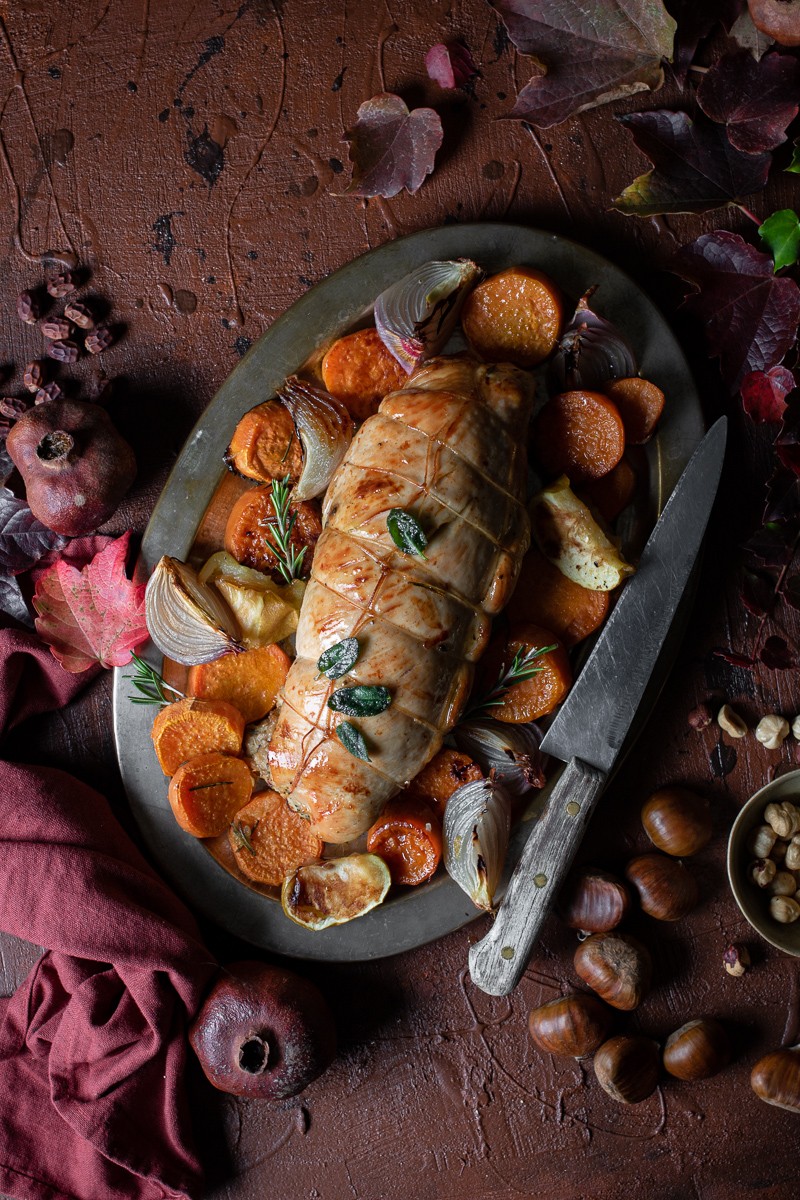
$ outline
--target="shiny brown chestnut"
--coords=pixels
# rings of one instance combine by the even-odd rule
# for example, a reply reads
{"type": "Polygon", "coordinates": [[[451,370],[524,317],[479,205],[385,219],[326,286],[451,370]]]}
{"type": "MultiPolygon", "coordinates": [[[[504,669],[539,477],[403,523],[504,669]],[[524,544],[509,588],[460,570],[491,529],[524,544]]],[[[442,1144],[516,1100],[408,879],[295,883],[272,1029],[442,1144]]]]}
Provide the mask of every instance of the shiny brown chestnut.
{"type": "Polygon", "coordinates": [[[601,1086],[612,1098],[621,1103],[628,1104],[641,1102],[651,1095],[657,1087],[660,1071],[660,1059],[658,1043],[641,1035],[613,1037],[601,1046],[594,1057],[595,1074],[601,1086]]]}
{"type": "Polygon", "coordinates": [[[681,862],[661,854],[652,853],[639,856],[629,861],[625,869],[625,876],[637,892],[643,911],[658,920],[673,921],[683,918],[696,906],[699,896],[699,890],[695,879],[681,862]]]}
{"type": "Polygon", "coordinates": [[[553,1054],[582,1058],[593,1053],[606,1039],[612,1023],[612,1012],[596,997],[588,994],[574,993],[551,1001],[532,1010],[529,1015],[528,1026],[531,1038],[539,1048],[553,1054]]]}
{"type": "Polygon", "coordinates": [[[581,979],[608,1004],[617,1009],[628,1011],[635,1009],[639,1005],[649,989],[652,975],[652,960],[649,952],[645,946],[629,934],[613,932],[607,932],[592,935],[579,945],[574,955],[574,966],[581,979]]]}
{"type": "Polygon", "coordinates": [[[672,856],[679,857],[695,854],[711,840],[712,826],[710,808],[707,800],[686,789],[678,787],[665,787],[653,793],[646,802],[641,811],[642,824],[651,842],[660,850],[672,856]]]}
{"type": "Polygon", "coordinates": [[[585,867],[571,873],[559,896],[558,909],[563,921],[571,928],[587,932],[606,932],[618,926],[629,910],[631,902],[630,892],[625,883],[606,871],[590,867],[585,867]]]}
{"type": "Polygon", "coordinates": [[[767,1054],[754,1065],[751,1074],[751,1086],[756,1095],[767,1104],[794,1112],[800,1112],[800,1049],[796,1047],[780,1049],[767,1054]]]}
{"type": "Polygon", "coordinates": [[[708,1078],[716,1074],[730,1062],[731,1048],[728,1036],[723,1026],[713,1018],[697,1018],[686,1023],[668,1037],[663,1050],[663,1064],[666,1071],[673,1076],[684,1081],[693,1081],[708,1078]]]}

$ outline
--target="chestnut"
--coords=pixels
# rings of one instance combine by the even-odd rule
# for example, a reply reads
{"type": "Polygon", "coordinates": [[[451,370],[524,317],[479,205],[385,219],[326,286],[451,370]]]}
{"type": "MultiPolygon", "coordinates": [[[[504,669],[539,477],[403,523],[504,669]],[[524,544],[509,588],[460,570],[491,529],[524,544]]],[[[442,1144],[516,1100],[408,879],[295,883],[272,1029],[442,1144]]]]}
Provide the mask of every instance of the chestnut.
{"type": "Polygon", "coordinates": [[[679,920],[696,906],[699,896],[699,890],[695,879],[681,862],[661,854],[651,853],[633,858],[625,867],[625,875],[638,894],[642,910],[656,919],[668,921],[679,920]]]}
{"type": "Polygon", "coordinates": [[[800,1112],[800,1051],[796,1048],[784,1048],[767,1054],[756,1063],[751,1072],[751,1086],[756,1095],[766,1103],[793,1112],[800,1112]]]}
{"type": "Polygon", "coordinates": [[[221,970],[189,1030],[189,1040],[209,1081],[219,1089],[238,1096],[274,1100],[295,1096],[322,1073],[334,1058],[336,1042],[333,1017],[321,993],[312,983],[286,969],[258,962],[239,962],[221,970]]]}
{"type": "Polygon", "coordinates": [[[587,932],[604,932],[615,928],[627,914],[631,901],[630,893],[625,883],[609,873],[592,867],[585,867],[572,873],[568,878],[559,896],[558,909],[563,921],[571,928],[587,932]]]}
{"type": "Polygon", "coordinates": [[[629,1011],[635,1009],[643,999],[649,988],[652,975],[652,959],[646,947],[631,935],[614,932],[607,932],[592,935],[579,945],[574,955],[574,966],[581,979],[604,1000],[614,1008],[629,1011]]]}
{"type": "Polygon", "coordinates": [[[532,1010],[529,1015],[528,1026],[531,1038],[539,1048],[550,1053],[581,1058],[593,1053],[607,1037],[612,1021],[612,1012],[598,999],[592,995],[577,993],[555,999],[532,1010]]]}
{"type": "Polygon", "coordinates": [[[611,1097],[621,1103],[629,1104],[641,1102],[654,1092],[658,1083],[660,1071],[660,1060],[658,1043],[642,1036],[615,1036],[601,1046],[594,1057],[595,1074],[601,1086],[611,1097]]]}
{"type": "Polygon", "coordinates": [[[719,1022],[711,1018],[699,1018],[686,1023],[668,1037],[663,1050],[663,1065],[667,1072],[676,1078],[687,1081],[701,1080],[715,1075],[729,1063],[731,1056],[731,1048],[727,1033],[719,1022]]]}
{"type": "Polygon", "coordinates": [[[642,808],[641,815],[642,824],[650,840],[659,850],[676,857],[695,854],[711,840],[712,826],[710,810],[707,800],[686,789],[678,787],[665,787],[653,793],[642,808]]]}

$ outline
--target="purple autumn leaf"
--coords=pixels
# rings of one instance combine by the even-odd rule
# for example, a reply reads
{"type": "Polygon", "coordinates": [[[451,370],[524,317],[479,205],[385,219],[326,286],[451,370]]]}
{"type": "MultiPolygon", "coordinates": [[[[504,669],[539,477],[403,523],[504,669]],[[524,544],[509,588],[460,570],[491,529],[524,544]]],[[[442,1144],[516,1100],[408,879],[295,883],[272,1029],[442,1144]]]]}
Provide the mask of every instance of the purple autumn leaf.
{"type": "Polygon", "coordinates": [[[64,545],[66,539],[48,529],[34,517],[26,502],[15,497],[9,489],[4,487],[0,491],[0,570],[11,575],[17,575],[29,569],[45,554],[64,545]]]}
{"type": "Polygon", "coordinates": [[[777,366],[768,371],[755,371],[748,374],[741,380],[740,391],[743,408],[755,423],[780,422],[787,407],[786,396],[796,387],[793,373],[783,366],[777,366]]]}
{"type": "Polygon", "coordinates": [[[391,198],[405,188],[412,193],[416,192],[433,169],[435,156],[442,143],[443,131],[440,118],[432,108],[419,108],[410,111],[400,96],[389,93],[382,93],[363,103],[358,110],[355,124],[345,135],[350,144],[350,158],[353,164],[353,178],[345,194],[367,197],[379,196],[391,198]]]}
{"type": "Polygon", "coordinates": [[[472,80],[479,73],[469,48],[461,40],[435,44],[426,54],[425,63],[429,78],[443,88],[449,90],[456,88],[467,89],[472,80]]]}
{"type": "Polygon", "coordinates": [[[758,61],[746,50],[722,56],[703,76],[697,92],[698,103],[709,118],[725,126],[730,143],[736,148],[750,154],[756,154],[776,148],[786,140],[786,129],[797,114],[800,106],[800,61],[790,55],[771,51],[758,61]]]}

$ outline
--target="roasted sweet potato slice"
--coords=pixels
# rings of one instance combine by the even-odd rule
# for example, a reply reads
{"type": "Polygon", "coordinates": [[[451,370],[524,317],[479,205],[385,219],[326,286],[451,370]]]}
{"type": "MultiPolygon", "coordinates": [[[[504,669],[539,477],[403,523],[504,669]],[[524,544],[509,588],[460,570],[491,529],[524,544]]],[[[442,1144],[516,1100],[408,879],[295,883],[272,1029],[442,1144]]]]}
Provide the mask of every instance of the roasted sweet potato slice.
{"type": "Polygon", "coordinates": [[[412,797],[402,796],[389,803],[383,813],[368,831],[367,846],[369,852],[381,857],[389,868],[393,884],[415,886],[429,879],[435,872],[440,862],[442,851],[441,823],[429,805],[412,797]]]}
{"type": "Polygon", "coordinates": [[[626,454],[608,474],[585,485],[580,494],[600,515],[608,523],[613,522],[631,502],[636,491],[637,476],[635,471],[626,454]]]}
{"type": "Polygon", "coordinates": [[[249,767],[244,760],[214,751],[194,757],[181,765],[171,779],[168,795],[169,801],[178,824],[187,832],[198,838],[215,837],[225,832],[238,811],[248,803],[252,789],[252,777],[249,767]]]}
{"type": "Polygon", "coordinates": [[[322,853],[324,843],[312,833],[309,823],[288,807],[284,798],[274,791],[264,791],[256,795],[234,816],[228,836],[238,866],[244,875],[256,882],[278,886],[286,877],[300,866],[318,860],[322,853]]]}
{"type": "Polygon", "coordinates": [[[557,285],[543,273],[528,267],[513,267],[486,279],[467,296],[462,313],[462,326],[469,343],[480,357],[491,362],[510,362],[522,367],[532,367],[545,359],[554,349],[561,329],[563,310],[561,296],[557,285]]]}
{"type": "Polygon", "coordinates": [[[277,400],[272,399],[257,406],[243,416],[236,427],[225,455],[225,461],[229,469],[245,477],[261,482],[288,477],[292,484],[299,478],[303,464],[303,449],[289,411],[277,400]]]}
{"type": "Polygon", "coordinates": [[[566,474],[573,484],[599,478],[609,473],[619,463],[625,448],[624,422],[614,404],[604,395],[598,392],[576,390],[555,396],[541,410],[534,425],[534,447],[537,458],[548,475],[566,474]]]}
{"type": "MultiPolygon", "coordinates": [[[[227,522],[224,540],[225,548],[239,563],[257,570],[270,573],[277,578],[276,570],[278,558],[273,548],[275,544],[275,515],[271,486],[260,486],[245,492],[233,506],[227,522]]],[[[304,577],[309,575],[315,546],[322,530],[319,506],[315,500],[290,504],[290,511],[295,517],[289,541],[298,551],[305,548],[301,571],[304,577]]]]}
{"type": "Polygon", "coordinates": [[[211,662],[191,667],[189,671],[187,685],[188,694],[198,698],[227,700],[238,708],[247,723],[261,719],[271,711],[288,672],[290,659],[278,645],[273,644],[234,654],[226,654],[211,662]]]}
{"type": "Polygon", "coordinates": [[[510,686],[499,696],[499,702],[486,709],[486,714],[492,718],[510,723],[524,723],[535,720],[551,711],[564,699],[572,683],[572,673],[566,650],[551,630],[531,623],[522,623],[510,627],[506,634],[493,640],[480,664],[475,692],[476,698],[487,695],[498,681],[509,669],[518,651],[524,656],[531,650],[554,646],[552,650],[538,656],[533,663],[539,669],[530,678],[510,686]]]}
{"type": "Polygon", "coordinates": [[[331,394],[344,403],[354,420],[361,421],[374,414],[385,395],[407,386],[408,375],[384,344],[375,328],[366,328],[341,337],[330,348],[323,359],[322,372],[325,387],[331,394]]]}
{"type": "Polygon", "coordinates": [[[515,592],[506,611],[513,623],[532,623],[551,630],[557,640],[567,647],[574,645],[599,628],[607,615],[610,607],[610,593],[606,591],[591,591],[570,580],[533,545],[525,556],[515,592]]]}
{"type": "Polygon", "coordinates": [[[207,700],[187,698],[170,704],[161,709],[154,722],[151,734],[157,756],[165,775],[173,776],[181,764],[199,755],[213,751],[236,756],[241,750],[245,721],[238,709],[225,700],[207,700]]]}
{"type": "Polygon", "coordinates": [[[653,434],[662,414],[665,401],[664,393],[657,386],[645,379],[638,377],[631,377],[607,382],[604,386],[604,392],[612,401],[618,410],[624,426],[626,442],[631,445],[644,444],[653,434]]]}
{"type": "Polygon", "coordinates": [[[438,817],[442,820],[447,802],[454,792],[467,783],[478,781],[483,778],[483,773],[478,765],[468,755],[453,749],[445,748],[440,750],[421,772],[413,779],[403,794],[428,803],[438,817]]]}

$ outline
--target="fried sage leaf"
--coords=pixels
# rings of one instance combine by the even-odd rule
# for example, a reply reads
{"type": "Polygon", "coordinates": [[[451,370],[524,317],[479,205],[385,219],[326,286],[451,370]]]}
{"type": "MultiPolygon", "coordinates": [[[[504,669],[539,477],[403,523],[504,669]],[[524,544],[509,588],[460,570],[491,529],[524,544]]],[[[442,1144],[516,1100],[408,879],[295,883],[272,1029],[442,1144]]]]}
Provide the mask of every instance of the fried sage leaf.
{"type": "Polygon", "coordinates": [[[371,762],[364,737],[355,725],[349,722],[345,721],[339,723],[336,728],[337,736],[349,753],[355,757],[367,762],[371,762]]]}
{"type": "Polygon", "coordinates": [[[356,685],[358,686],[340,688],[333,692],[328,701],[328,707],[347,716],[364,717],[378,715],[384,711],[391,705],[392,699],[391,694],[386,687],[378,685],[356,685]]]}
{"type": "Polygon", "coordinates": [[[332,645],[320,655],[317,664],[318,671],[330,679],[337,679],[348,673],[356,663],[360,652],[358,641],[355,637],[350,637],[332,645]]]}
{"type": "Polygon", "coordinates": [[[421,526],[414,516],[406,510],[395,508],[388,513],[387,520],[387,526],[390,534],[396,546],[406,554],[417,555],[423,557],[428,541],[426,536],[421,526]]]}

